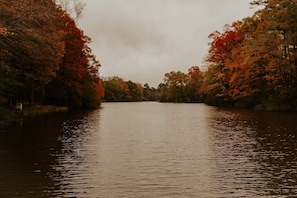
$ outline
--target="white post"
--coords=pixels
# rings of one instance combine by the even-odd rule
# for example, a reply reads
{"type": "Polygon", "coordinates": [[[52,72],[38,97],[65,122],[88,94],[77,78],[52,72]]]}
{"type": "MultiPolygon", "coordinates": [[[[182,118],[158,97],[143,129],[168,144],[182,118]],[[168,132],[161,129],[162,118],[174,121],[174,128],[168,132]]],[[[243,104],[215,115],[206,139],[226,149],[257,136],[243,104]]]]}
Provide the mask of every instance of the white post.
{"type": "Polygon", "coordinates": [[[22,107],[23,103],[16,103],[16,109],[22,111],[22,107]]]}

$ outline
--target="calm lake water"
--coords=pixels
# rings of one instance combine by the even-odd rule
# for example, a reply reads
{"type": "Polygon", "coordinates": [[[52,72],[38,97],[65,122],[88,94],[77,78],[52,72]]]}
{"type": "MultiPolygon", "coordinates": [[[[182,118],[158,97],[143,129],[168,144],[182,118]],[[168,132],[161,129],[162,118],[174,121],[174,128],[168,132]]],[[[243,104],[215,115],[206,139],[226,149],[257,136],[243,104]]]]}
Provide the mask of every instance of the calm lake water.
{"type": "Polygon", "coordinates": [[[103,103],[101,109],[89,112],[71,112],[31,118],[0,129],[0,197],[39,197],[63,197],[118,198],[197,197],[254,197],[297,197],[297,114],[289,113],[264,112],[230,109],[219,109],[201,104],[177,104],[150,102],[140,103],[103,103]]]}

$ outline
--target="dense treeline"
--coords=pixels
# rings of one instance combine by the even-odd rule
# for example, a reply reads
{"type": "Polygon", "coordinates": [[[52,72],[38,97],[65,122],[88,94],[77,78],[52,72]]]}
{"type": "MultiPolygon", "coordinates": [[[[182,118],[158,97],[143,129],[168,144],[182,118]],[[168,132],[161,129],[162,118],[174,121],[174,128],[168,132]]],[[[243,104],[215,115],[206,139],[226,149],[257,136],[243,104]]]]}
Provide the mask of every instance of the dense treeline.
{"type": "Polygon", "coordinates": [[[224,103],[230,103],[238,106],[249,107],[259,106],[261,103],[263,108],[279,109],[284,110],[296,109],[297,105],[296,95],[297,93],[297,55],[297,1],[277,0],[270,0],[268,1],[254,1],[253,4],[263,4],[265,8],[256,12],[253,16],[234,23],[230,26],[226,26],[225,31],[222,33],[216,31],[210,35],[211,40],[209,54],[207,60],[212,64],[205,74],[214,78],[206,85],[209,87],[221,87],[217,93],[222,98],[224,103]]]}
{"type": "Polygon", "coordinates": [[[0,96],[8,99],[12,106],[14,102],[43,103],[76,107],[95,107],[99,105],[100,100],[103,95],[103,85],[99,76],[99,69],[100,65],[88,46],[90,39],[76,25],[74,19],[53,0],[25,0],[21,1],[15,0],[1,1],[0,9],[0,96]]]}
{"type": "Polygon", "coordinates": [[[194,92],[196,96],[189,94],[190,85],[189,74],[184,74],[181,72],[172,72],[165,74],[164,83],[160,84],[159,89],[163,94],[161,99],[167,101],[191,101],[199,99],[209,104],[216,105],[230,105],[240,107],[254,107],[273,110],[297,110],[297,4],[297,0],[270,0],[266,1],[260,0],[256,0],[251,4],[256,5],[262,5],[264,8],[258,11],[251,17],[245,18],[230,25],[226,25],[223,32],[216,31],[209,35],[210,40],[211,38],[209,53],[207,57],[207,62],[210,63],[207,70],[203,74],[199,74],[199,80],[195,85],[194,92]]]}
{"type": "Polygon", "coordinates": [[[143,87],[140,83],[136,83],[131,81],[125,81],[121,78],[116,76],[112,77],[110,77],[105,80],[104,79],[104,84],[105,94],[103,99],[106,101],[111,102],[126,102],[131,101],[135,102],[140,101],[152,101],[156,100],[156,99],[155,95],[156,91],[155,89],[150,87],[146,82],[143,87]]]}

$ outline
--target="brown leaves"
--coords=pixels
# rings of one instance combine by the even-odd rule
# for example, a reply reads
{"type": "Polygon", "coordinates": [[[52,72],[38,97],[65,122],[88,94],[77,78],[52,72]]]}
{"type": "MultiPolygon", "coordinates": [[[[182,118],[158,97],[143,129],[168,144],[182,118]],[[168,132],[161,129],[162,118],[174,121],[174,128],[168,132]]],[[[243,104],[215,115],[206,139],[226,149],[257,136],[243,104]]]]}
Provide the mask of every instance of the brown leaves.
{"type": "Polygon", "coordinates": [[[8,34],[7,28],[2,27],[1,29],[0,27],[0,35],[3,36],[7,36],[8,34]]]}

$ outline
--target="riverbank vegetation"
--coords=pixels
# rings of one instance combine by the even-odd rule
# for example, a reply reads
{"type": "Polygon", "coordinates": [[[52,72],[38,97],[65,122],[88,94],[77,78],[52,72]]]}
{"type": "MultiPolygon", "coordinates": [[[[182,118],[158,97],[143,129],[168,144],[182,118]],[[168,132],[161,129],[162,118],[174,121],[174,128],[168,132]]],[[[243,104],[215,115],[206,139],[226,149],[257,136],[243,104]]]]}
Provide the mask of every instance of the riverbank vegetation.
{"type": "Polygon", "coordinates": [[[268,1],[254,1],[253,4],[260,4],[265,7],[261,10],[257,11],[252,17],[248,17],[240,21],[235,22],[225,28],[224,32],[220,32],[216,31],[208,36],[211,40],[209,53],[207,59],[211,64],[209,68],[206,72],[207,76],[214,78],[208,82],[208,87],[220,87],[215,94],[221,97],[221,103],[226,104],[230,104],[240,107],[246,107],[263,108],[273,110],[296,110],[297,106],[296,93],[297,95],[297,16],[297,1],[275,0],[268,1]]]}
{"type": "Polygon", "coordinates": [[[9,123],[13,121],[24,120],[22,119],[31,116],[36,116],[38,115],[51,113],[64,112],[70,110],[66,107],[61,107],[50,105],[34,105],[32,106],[26,106],[22,107],[22,110],[17,109],[13,109],[13,110],[9,108],[4,106],[0,106],[0,126],[2,126],[9,123]]]}
{"type": "MultiPolygon", "coordinates": [[[[22,103],[30,106],[33,104],[43,104],[65,106],[73,108],[82,108],[97,107],[103,94],[103,83],[99,76],[99,72],[100,64],[92,52],[88,44],[92,41],[89,37],[85,35],[83,31],[77,27],[76,22],[66,11],[53,0],[27,0],[23,1],[13,0],[1,2],[0,7],[1,11],[0,18],[0,96],[6,98],[6,103],[12,107],[17,103],[22,103]]],[[[79,16],[83,5],[78,3],[75,8],[79,16]]]]}
{"type": "Polygon", "coordinates": [[[191,74],[185,74],[179,71],[165,74],[164,83],[160,84],[158,90],[161,95],[161,100],[182,102],[200,100],[208,104],[222,106],[220,105],[271,110],[297,110],[297,20],[297,1],[277,0],[261,1],[263,0],[255,0],[251,5],[260,5],[264,8],[254,13],[254,15],[235,22],[230,25],[226,25],[223,32],[216,31],[210,34],[209,52],[205,61],[209,64],[207,70],[202,73],[197,73],[198,81],[191,81],[191,74]],[[193,90],[196,96],[190,94],[189,89],[193,90]]]}

